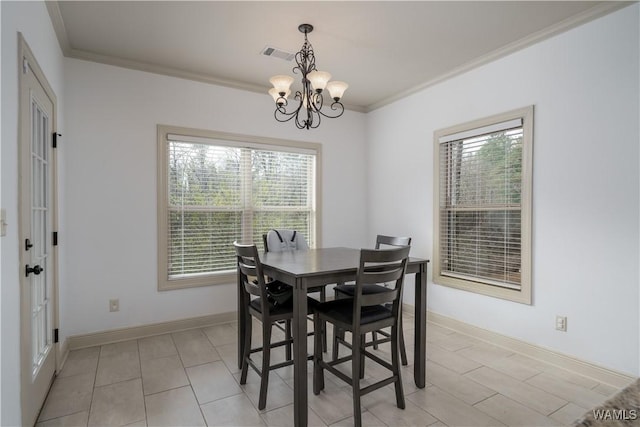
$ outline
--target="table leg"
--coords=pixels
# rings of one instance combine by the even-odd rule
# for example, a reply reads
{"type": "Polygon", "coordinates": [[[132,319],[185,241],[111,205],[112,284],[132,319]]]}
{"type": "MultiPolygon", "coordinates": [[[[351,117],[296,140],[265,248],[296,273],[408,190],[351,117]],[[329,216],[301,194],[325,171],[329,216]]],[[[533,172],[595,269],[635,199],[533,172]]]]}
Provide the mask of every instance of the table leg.
{"type": "Polygon", "coordinates": [[[426,282],[427,270],[426,263],[420,265],[419,271],[415,275],[415,326],[414,349],[414,380],[417,387],[424,388],[426,379],[426,299],[427,287],[426,282]]]}
{"type": "Polygon", "coordinates": [[[294,370],[294,425],[297,427],[306,427],[308,422],[307,403],[308,399],[307,392],[307,293],[306,288],[303,284],[301,279],[297,279],[294,290],[293,313],[293,348],[294,370]]]}

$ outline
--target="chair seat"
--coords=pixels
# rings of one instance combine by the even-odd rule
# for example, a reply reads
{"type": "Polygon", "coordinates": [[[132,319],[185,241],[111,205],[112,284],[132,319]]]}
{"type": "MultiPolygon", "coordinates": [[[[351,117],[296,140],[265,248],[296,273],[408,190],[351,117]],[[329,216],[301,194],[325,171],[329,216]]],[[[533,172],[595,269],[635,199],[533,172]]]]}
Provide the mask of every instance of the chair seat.
{"type": "MultiPolygon", "coordinates": [[[[269,311],[271,316],[275,316],[280,317],[284,315],[290,314],[292,317],[293,309],[293,305],[292,301],[290,301],[283,305],[274,305],[269,301],[269,311]]],[[[314,312],[316,306],[319,304],[318,301],[312,298],[308,297],[307,299],[308,305],[308,315],[314,312]]],[[[262,314],[261,307],[261,298],[256,298],[250,301],[250,306],[258,312],[262,314]]]]}
{"type": "MultiPolygon", "coordinates": [[[[315,308],[315,313],[321,316],[330,318],[342,324],[349,325],[353,324],[353,299],[349,298],[343,298],[318,304],[315,308]]],[[[360,324],[364,325],[386,319],[394,319],[390,309],[380,305],[375,306],[370,306],[362,307],[361,314],[360,324]]]]}
{"type": "MultiPolygon", "coordinates": [[[[371,294],[380,293],[389,291],[389,289],[379,285],[373,284],[364,284],[362,287],[362,291],[364,295],[371,294]]],[[[334,289],[339,292],[349,296],[355,296],[355,285],[350,285],[342,284],[341,285],[337,285],[334,289]]]]}

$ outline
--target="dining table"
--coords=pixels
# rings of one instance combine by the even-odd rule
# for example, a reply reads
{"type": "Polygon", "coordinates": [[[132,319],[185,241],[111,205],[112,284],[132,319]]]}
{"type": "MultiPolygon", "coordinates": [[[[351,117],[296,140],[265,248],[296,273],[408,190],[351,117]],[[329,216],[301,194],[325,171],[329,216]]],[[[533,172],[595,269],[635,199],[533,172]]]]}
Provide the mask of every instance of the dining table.
{"type": "MultiPolygon", "coordinates": [[[[263,273],[271,278],[285,283],[293,287],[293,316],[292,325],[294,372],[294,425],[300,427],[307,425],[308,415],[307,360],[308,356],[307,339],[307,290],[321,286],[352,281],[356,279],[360,256],[360,249],[340,247],[278,252],[266,252],[261,255],[263,273]]],[[[415,274],[414,282],[415,286],[414,320],[415,324],[414,343],[414,380],[417,388],[424,388],[426,378],[426,283],[428,259],[410,257],[407,264],[406,274],[415,274]]],[[[246,328],[242,321],[245,308],[238,297],[238,366],[241,366],[246,328]]]]}

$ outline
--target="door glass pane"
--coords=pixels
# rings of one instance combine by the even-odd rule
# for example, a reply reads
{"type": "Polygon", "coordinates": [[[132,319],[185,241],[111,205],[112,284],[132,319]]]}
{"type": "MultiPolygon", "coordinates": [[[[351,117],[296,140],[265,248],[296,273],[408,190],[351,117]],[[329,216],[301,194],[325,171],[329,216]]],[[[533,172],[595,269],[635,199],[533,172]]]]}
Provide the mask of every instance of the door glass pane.
{"type": "Polygon", "coordinates": [[[35,375],[51,347],[51,338],[52,310],[50,306],[51,278],[49,271],[48,234],[50,230],[49,197],[48,185],[50,185],[48,160],[49,156],[49,119],[34,99],[32,103],[31,186],[32,195],[31,216],[31,238],[33,246],[30,251],[31,258],[29,264],[31,268],[38,266],[43,270],[38,274],[30,274],[31,302],[32,361],[33,365],[32,373],[35,375]]]}

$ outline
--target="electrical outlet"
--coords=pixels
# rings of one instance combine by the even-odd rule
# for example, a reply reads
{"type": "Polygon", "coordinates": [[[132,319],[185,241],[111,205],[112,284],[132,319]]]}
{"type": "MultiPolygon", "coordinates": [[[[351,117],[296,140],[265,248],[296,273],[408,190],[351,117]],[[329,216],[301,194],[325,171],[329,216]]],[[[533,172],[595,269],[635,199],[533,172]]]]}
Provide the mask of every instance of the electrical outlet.
{"type": "Polygon", "coordinates": [[[566,332],[567,330],[567,317],[565,316],[556,316],[556,330],[566,332]]]}
{"type": "Polygon", "coordinates": [[[119,310],[119,299],[111,299],[109,302],[109,306],[110,312],[118,312],[119,310]]]}

